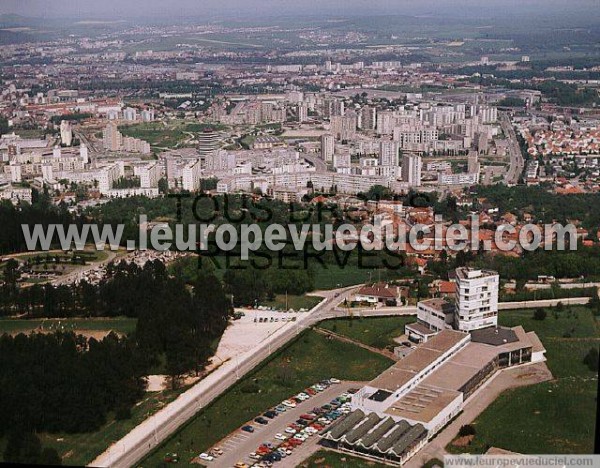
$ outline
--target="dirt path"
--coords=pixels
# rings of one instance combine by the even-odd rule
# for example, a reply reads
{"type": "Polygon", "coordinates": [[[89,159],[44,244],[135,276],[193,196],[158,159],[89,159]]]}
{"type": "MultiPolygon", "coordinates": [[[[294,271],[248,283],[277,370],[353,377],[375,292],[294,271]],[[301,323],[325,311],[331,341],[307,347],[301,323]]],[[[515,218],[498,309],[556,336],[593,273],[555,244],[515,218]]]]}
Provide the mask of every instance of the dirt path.
{"type": "Polygon", "coordinates": [[[367,350],[384,356],[395,361],[399,361],[399,358],[391,352],[387,350],[373,347],[360,342],[343,335],[338,334],[329,330],[324,329],[319,327],[314,327],[314,330],[318,333],[332,338],[342,342],[353,344],[367,350]]]}

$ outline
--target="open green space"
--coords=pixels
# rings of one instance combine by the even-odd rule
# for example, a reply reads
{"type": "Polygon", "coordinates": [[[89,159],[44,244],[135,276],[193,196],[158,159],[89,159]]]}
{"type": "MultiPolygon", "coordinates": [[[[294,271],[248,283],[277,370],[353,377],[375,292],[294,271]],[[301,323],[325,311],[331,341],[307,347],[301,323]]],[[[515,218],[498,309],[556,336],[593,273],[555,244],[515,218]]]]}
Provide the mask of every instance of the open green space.
{"type": "Polygon", "coordinates": [[[207,449],[257,415],[310,385],[325,378],[333,377],[350,380],[370,380],[392,364],[391,360],[351,344],[331,340],[313,331],[307,331],[275,354],[267,361],[201,411],[184,426],[142,462],[142,466],[161,466],[166,453],[174,452],[179,454],[181,460],[186,463],[201,452],[207,449]]]}
{"type": "Polygon", "coordinates": [[[362,267],[355,265],[347,265],[343,267],[336,265],[326,265],[326,267],[317,264],[314,268],[316,289],[326,290],[378,281],[384,281],[396,279],[402,276],[401,271],[396,271],[392,269],[373,269],[362,267]]]}
{"type": "Polygon", "coordinates": [[[383,468],[389,466],[344,454],[327,450],[320,450],[298,466],[305,468],[383,468]]]}
{"type": "MultiPolygon", "coordinates": [[[[499,321],[501,325],[509,326],[522,325],[528,331],[532,330],[536,332],[547,350],[548,366],[556,379],[533,386],[517,388],[505,392],[474,421],[476,434],[471,444],[462,450],[472,453],[484,453],[488,447],[493,446],[521,453],[565,453],[578,454],[593,453],[597,394],[597,372],[589,369],[582,361],[591,348],[598,348],[600,341],[597,322],[589,309],[582,307],[566,307],[562,310],[547,309],[549,315],[543,320],[533,320],[533,310],[500,311],[499,321]]],[[[449,444],[448,449],[455,453],[458,449],[449,444]]]]}
{"type": "Polygon", "coordinates": [[[273,300],[265,302],[262,305],[282,310],[294,309],[296,311],[303,309],[309,310],[316,306],[323,299],[319,297],[303,295],[293,295],[277,294],[273,300]]]}
{"type": "Polygon", "coordinates": [[[167,148],[171,148],[191,146],[185,142],[195,139],[195,134],[203,131],[208,128],[214,128],[219,126],[203,124],[197,122],[193,122],[181,120],[175,120],[168,122],[148,122],[132,125],[120,126],[119,129],[123,135],[141,139],[147,141],[152,147],[167,148]]]}
{"type": "Polygon", "coordinates": [[[120,334],[128,334],[135,331],[137,319],[123,317],[121,318],[105,318],[83,319],[20,319],[6,318],[0,319],[0,334],[7,333],[13,334],[14,333],[36,331],[46,331],[51,332],[60,330],[63,331],[79,331],[83,330],[90,331],[113,331],[120,334]]]}
{"type": "Polygon", "coordinates": [[[377,317],[363,318],[359,317],[332,319],[321,322],[320,327],[342,335],[370,346],[381,348],[392,347],[398,345],[393,339],[404,334],[404,329],[405,325],[415,321],[415,316],[399,316],[395,317],[377,317]]]}

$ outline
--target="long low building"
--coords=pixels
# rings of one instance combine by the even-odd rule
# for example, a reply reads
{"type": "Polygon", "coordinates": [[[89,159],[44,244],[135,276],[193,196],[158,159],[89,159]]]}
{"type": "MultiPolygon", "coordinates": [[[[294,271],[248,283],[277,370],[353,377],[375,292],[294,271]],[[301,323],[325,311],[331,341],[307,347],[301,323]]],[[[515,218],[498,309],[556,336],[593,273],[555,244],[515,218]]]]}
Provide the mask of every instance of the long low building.
{"type": "Polygon", "coordinates": [[[468,333],[454,330],[443,330],[419,345],[409,354],[374,379],[353,395],[351,413],[323,431],[321,435],[325,444],[390,463],[402,464],[412,456],[461,411],[466,400],[496,372],[503,368],[535,362],[543,361],[545,350],[534,332],[526,333],[520,325],[514,328],[492,327],[468,333]]]}

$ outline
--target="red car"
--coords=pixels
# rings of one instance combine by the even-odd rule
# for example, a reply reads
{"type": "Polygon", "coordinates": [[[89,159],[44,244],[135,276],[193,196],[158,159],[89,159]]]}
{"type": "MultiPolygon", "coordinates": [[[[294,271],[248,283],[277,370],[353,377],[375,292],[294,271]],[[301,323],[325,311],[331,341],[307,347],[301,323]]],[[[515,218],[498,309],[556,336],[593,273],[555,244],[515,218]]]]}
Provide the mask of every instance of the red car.
{"type": "Polygon", "coordinates": [[[310,414],[302,414],[300,417],[300,418],[311,421],[315,418],[315,416],[310,414]]]}

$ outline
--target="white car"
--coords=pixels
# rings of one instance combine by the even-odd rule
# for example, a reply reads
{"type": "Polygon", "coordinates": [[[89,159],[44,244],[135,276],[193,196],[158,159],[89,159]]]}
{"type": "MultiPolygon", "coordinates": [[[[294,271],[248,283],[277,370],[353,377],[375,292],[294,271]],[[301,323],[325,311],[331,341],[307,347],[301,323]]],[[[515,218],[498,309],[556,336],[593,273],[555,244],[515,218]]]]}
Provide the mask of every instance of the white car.
{"type": "Polygon", "coordinates": [[[199,456],[200,459],[207,461],[213,461],[214,459],[214,457],[206,453],[201,453],[199,456]]]}
{"type": "Polygon", "coordinates": [[[291,408],[295,408],[297,404],[289,400],[286,400],[282,402],[283,405],[291,408]]]}
{"type": "Polygon", "coordinates": [[[339,384],[342,382],[339,379],[335,378],[331,378],[329,379],[330,383],[335,384],[339,384]]]}
{"type": "Polygon", "coordinates": [[[249,454],[250,458],[258,460],[262,457],[254,452],[253,452],[249,454]]]}
{"type": "Polygon", "coordinates": [[[305,400],[310,398],[311,397],[307,394],[303,392],[302,392],[295,396],[298,398],[304,401],[305,400]]]}
{"type": "Polygon", "coordinates": [[[289,434],[292,434],[293,435],[297,433],[297,431],[293,428],[289,427],[285,429],[285,432],[289,434]]]}
{"type": "Polygon", "coordinates": [[[275,438],[275,439],[283,441],[287,440],[288,436],[285,435],[280,433],[278,433],[274,436],[275,438]]]}

